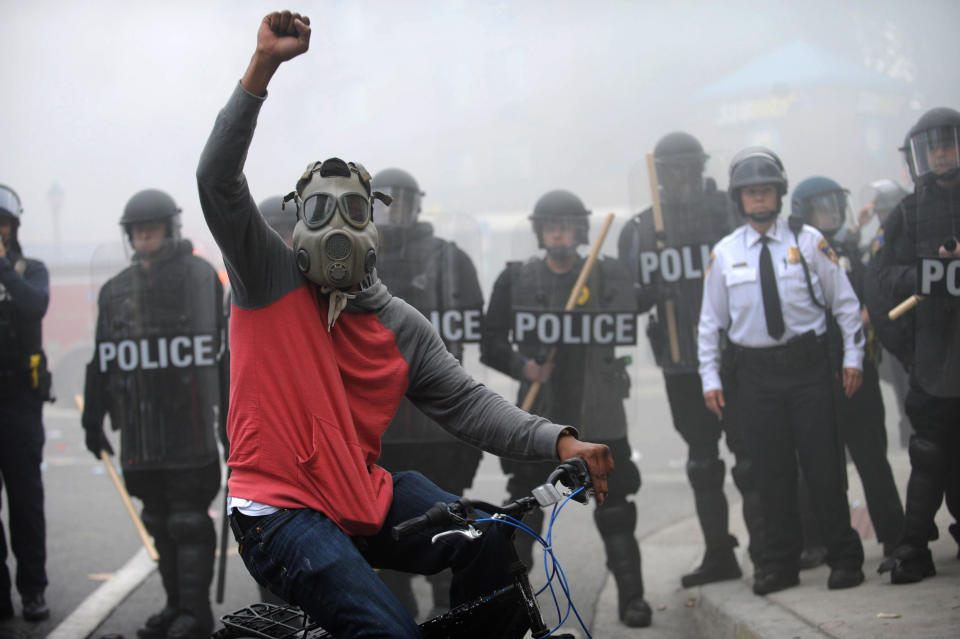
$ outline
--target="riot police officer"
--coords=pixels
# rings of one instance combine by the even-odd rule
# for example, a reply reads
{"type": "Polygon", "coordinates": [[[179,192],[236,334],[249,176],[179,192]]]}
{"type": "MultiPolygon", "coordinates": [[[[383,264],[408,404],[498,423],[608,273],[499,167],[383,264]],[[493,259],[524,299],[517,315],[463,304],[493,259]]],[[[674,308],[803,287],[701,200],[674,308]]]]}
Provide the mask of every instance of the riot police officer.
{"type": "Polygon", "coordinates": [[[813,226],[790,226],[778,217],[787,187],[786,173],[780,159],[771,150],[752,146],[735,155],[730,166],[730,196],[748,222],[724,238],[714,247],[714,257],[706,275],[699,325],[698,352],[705,403],[719,417],[725,408],[725,393],[719,372],[721,363],[720,331],[725,328],[730,342],[740,421],[745,435],[764,512],[764,540],[752,590],[760,596],[796,585],[802,544],[797,503],[798,464],[810,486],[811,499],[828,549],[827,562],[831,568],[828,585],[831,589],[855,587],[863,582],[863,550],[858,535],[852,528],[843,480],[845,468],[837,438],[833,391],[826,346],[827,316],[824,308],[829,306],[840,327],[843,341],[843,390],[849,398],[860,387],[863,338],[859,302],[826,239],[813,226]]]}
{"type": "MultiPolygon", "coordinates": [[[[45,568],[46,561],[44,498],[41,474],[42,450],[45,438],[42,420],[42,402],[49,398],[50,378],[42,348],[41,322],[49,302],[49,275],[42,262],[24,257],[18,237],[22,208],[19,196],[9,187],[0,185],[0,325],[0,478],[6,487],[11,543],[17,563],[16,585],[22,599],[24,620],[39,621],[49,618],[49,609],[43,596],[48,583],[45,568]]],[[[12,617],[13,609],[10,598],[11,578],[6,564],[7,542],[0,525],[0,620],[12,617]]]]}
{"type": "Polygon", "coordinates": [[[731,202],[711,178],[703,178],[707,156],[698,140],[686,132],[674,132],[663,137],[653,148],[662,210],[662,228],[658,228],[652,207],[634,216],[619,235],[619,258],[629,264],[640,291],[640,312],[656,307],[648,321],[647,333],[656,362],[661,367],[674,425],[690,449],[686,468],[706,546],[702,564],[680,580],[684,588],[742,576],[733,550],[738,541],[729,533],[727,500],[724,493],[725,463],[719,456],[719,439],[725,432],[727,445],[737,459],[731,475],[744,497],[743,511],[750,535],[750,554],[755,557],[759,543],[759,498],[750,478],[750,464],[740,432],[729,406],[721,422],[703,404],[696,350],[696,332],[702,294],[704,259],[714,244],[739,224],[731,202]],[[670,266],[671,256],[685,254],[690,258],[673,260],[689,266],[678,270],[670,266]]]}
{"type": "Polygon", "coordinates": [[[121,464],[127,490],[143,502],[142,518],[155,543],[159,556],[159,570],[167,599],[164,609],[149,618],[137,634],[141,639],[206,637],[210,634],[213,622],[209,596],[215,552],[215,530],[207,511],[220,486],[220,462],[215,435],[218,412],[226,408],[220,405],[220,369],[223,341],[223,287],[212,265],[193,255],[191,242],[180,237],[180,210],[169,194],[150,188],[134,195],[128,202],[119,221],[133,250],[131,265],[104,284],[99,293],[95,356],[87,367],[83,423],[88,448],[99,460],[101,449],[113,453],[103,430],[103,418],[108,413],[113,427],[121,432],[121,464]]]}
{"type": "MultiPolygon", "coordinates": [[[[959,494],[957,465],[960,458],[960,438],[956,427],[960,401],[960,359],[956,355],[960,342],[960,299],[954,296],[924,298],[910,313],[897,321],[911,327],[910,385],[905,404],[915,432],[908,443],[912,469],[906,491],[904,531],[891,560],[881,568],[890,570],[892,583],[913,583],[934,575],[936,571],[927,543],[938,535],[934,518],[946,492],[950,506],[950,497],[959,494]]],[[[884,242],[870,264],[882,295],[898,301],[916,293],[918,261],[923,258],[960,258],[960,149],[960,112],[949,108],[935,108],[924,114],[910,131],[907,148],[916,178],[915,192],[904,199],[884,223],[884,242]]],[[[960,532],[954,523],[950,531],[960,540],[960,532]]]]}
{"type": "MultiPolygon", "coordinates": [[[[885,557],[891,553],[899,537],[903,523],[903,508],[886,454],[887,442],[884,407],[880,389],[877,363],[879,359],[879,345],[865,309],[860,314],[865,327],[866,345],[863,366],[863,382],[859,390],[849,398],[840,398],[838,409],[838,425],[841,438],[849,451],[863,484],[868,509],[879,542],[883,543],[885,557]]],[[[865,272],[856,235],[845,233],[848,207],[848,191],[828,177],[814,176],[799,183],[791,195],[791,213],[820,231],[838,256],[839,263],[846,273],[859,299],[863,299],[865,272]]],[[[840,349],[839,340],[830,347],[840,349]]],[[[839,361],[841,353],[835,353],[834,361],[839,361]]],[[[839,330],[834,323],[829,330],[839,330]]]]}
{"type": "MultiPolygon", "coordinates": [[[[651,610],[644,598],[640,549],[635,537],[636,505],[626,498],[640,490],[640,473],[631,458],[623,403],[630,390],[625,358],[615,358],[613,345],[559,345],[551,362],[548,347],[539,341],[520,338],[514,322],[517,311],[557,311],[563,309],[585,260],[576,251],[578,245],[587,243],[589,212],[576,195],[563,189],[545,193],[537,202],[530,217],[540,247],[547,255],[509,264],[495,282],[485,317],[480,361],[520,381],[521,403],[535,381],[543,385],[529,411],[557,422],[575,425],[593,440],[608,444],[614,456],[616,472],[610,476],[608,499],[593,514],[605,546],[608,567],[614,575],[618,590],[619,618],[628,626],[642,627],[651,624],[651,610]],[[511,335],[518,345],[510,344],[511,335]]],[[[598,261],[577,303],[580,310],[617,309],[636,313],[636,299],[633,283],[624,266],[618,260],[602,259],[598,261]]],[[[509,477],[507,486],[511,500],[529,492],[543,475],[545,466],[503,460],[502,467],[509,477]]],[[[530,566],[533,541],[528,540],[520,555],[530,566]]],[[[542,512],[539,521],[532,518],[529,523],[537,531],[542,527],[542,512]]]]}
{"type": "MultiPolygon", "coordinates": [[[[401,298],[434,322],[446,347],[461,362],[465,338],[469,339],[469,325],[478,328],[483,307],[483,297],[474,266],[468,255],[452,242],[436,237],[430,223],[418,220],[423,193],[413,176],[400,168],[386,168],[373,176],[371,187],[393,198],[390,206],[375,201],[373,216],[380,234],[380,245],[377,262],[381,280],[394,296],[401,298]]],[[[440,488],[454,494],[462,494],[471,484],[482,455],[481,450],[454,438],[404,398],[381,440],[380,465],[390,471],[417,470],[433,480],[440,488]]],[[[380,576],[415,617],[417,610],[410,584],[410,574],[393,571],[380,571],[380,576]]],[[[450,570],[427,576],[432,588],[434,609],[427,615],[431,617],[449,607],[450,570]]]]}

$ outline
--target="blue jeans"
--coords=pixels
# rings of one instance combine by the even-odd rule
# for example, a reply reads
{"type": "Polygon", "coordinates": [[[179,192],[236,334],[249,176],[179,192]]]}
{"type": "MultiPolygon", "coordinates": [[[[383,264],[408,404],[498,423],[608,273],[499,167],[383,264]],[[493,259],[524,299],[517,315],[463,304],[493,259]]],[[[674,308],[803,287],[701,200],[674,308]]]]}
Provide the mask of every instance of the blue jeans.
{"type": "Polygon", "coordinates": [[[433,574],[447,568],[452,568],[451,605],[455,606],[511,583],[507,571],[512,554],[503,525],[490,525],[479,539],[471,541],[460,535],[446,536],[433,545],[430,538],[438,531],[428,530],[395,542],[390,535],[391,527],[405,520],[422,514],[437,502],[452,502],[458,498],[440,489],[417,471],[394,473],[394,497],[384,525],[376,535],[365,537],[350,537],[322,513],[308,509],[285,509],[267,516],[253,519],[240,542],[240,554],[255,580],[286,600],[297,605],[335,637],[420,637],[416,623],[377,575],[373,568],[383,568],[420,574],[433,574]]]}

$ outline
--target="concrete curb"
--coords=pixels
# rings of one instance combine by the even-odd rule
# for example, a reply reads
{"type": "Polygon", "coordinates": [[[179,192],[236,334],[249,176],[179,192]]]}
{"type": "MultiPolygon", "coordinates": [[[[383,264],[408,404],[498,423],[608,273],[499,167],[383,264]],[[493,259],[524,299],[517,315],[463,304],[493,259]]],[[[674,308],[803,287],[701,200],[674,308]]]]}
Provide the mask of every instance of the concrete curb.
{"type": "Polygon", "coordinates": [[[145,549],[141,547],[136,554],[115,574],[92,593],[66,618],[48,635],[46,639],[76,639],[89,636],[142,582],[156,570],[156,563],[149,558],[145,549]]]}

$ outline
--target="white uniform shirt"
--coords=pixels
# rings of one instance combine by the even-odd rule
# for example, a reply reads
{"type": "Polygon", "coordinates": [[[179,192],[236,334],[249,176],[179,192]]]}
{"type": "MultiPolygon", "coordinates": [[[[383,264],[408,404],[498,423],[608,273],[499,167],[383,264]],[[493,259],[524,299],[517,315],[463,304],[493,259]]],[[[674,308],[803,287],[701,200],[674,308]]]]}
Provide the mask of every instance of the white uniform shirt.
{"type": "MultiPolygon", "coordinates": [[[[766,234],[776,277],[786,332],[778,340],[768,334],[763,305],[759,273],[759,258],[762,247],[761,236],[748,224],[741,226],[718,242],[714,249],[713,258],[705,278],[698,332],[699,371],[704,392],[721,389],[719,331],[726,330],[730,341],[740,346],[758,348],[782,345],[792,338],[811,330],[822,336],[827,328],[824,310],[812,302],[797,249],[798,243],[784,220],[778,218],[766,234]]],[[[864,336],[860,316],[860,304],[847,277],[827,241],[817,229],[805,224],[798,235],[799,247],[809,267],[812,286],[819,302],[831,310],[840,327],[844,345],[843,367],[862,369],[864,336]]]]}

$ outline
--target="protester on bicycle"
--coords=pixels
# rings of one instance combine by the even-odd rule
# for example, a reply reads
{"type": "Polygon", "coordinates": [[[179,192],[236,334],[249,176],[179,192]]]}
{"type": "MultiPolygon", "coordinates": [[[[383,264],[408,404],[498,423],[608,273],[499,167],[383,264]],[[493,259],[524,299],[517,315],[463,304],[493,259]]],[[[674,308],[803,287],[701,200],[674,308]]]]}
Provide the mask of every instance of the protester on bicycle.
{"type": "Polygon", "coordinates": [[[370,218],[372,199],[383,196],[371,191],[368,172],[361,165],[334,158],[310,164],[290,197],[299,214],[291,250],[268,228],[250,194],[242,169],[269,81],[281,63],[307,51],[310,37],[309,18],[285,11],[268,14],[259,26],[257,48],[240,83],[218,117],[196,171],[204,216],[223,253],[233,292],[231,331],[231,405],[228,419],[231,523],[250,574],[338,637],[419,637],[415,622],[377,576],[372,567],[428,574],[452,567],[451,604],[456,605],[510,582],[504,533],[493,525],[475,542],[456,534],[431,545],[429,531],[395,542],[390,535],[392,525],[426,511],[433,503],[456,500],[416,472],[390,474],[376,465],[380,438],[404,396],[457,437],[495,454],[530,460],[585,458],[600,502],[604,500],[613,463],[608,447],[577,441],[576,431],[527,414],[467,376],[424,316],[385,290],[374,268],[378,237],[370,218]]]}

